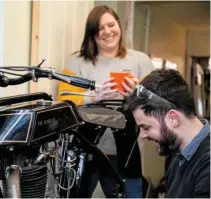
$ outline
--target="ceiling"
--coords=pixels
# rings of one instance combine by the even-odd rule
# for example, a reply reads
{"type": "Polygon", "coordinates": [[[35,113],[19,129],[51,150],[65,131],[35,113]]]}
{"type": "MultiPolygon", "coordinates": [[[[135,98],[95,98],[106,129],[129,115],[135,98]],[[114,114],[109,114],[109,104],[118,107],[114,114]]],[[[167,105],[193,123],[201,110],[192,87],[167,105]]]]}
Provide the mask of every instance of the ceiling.
{"type": "Polygon", "coordinates": [[[138,2],[139,4],[144,3],[144,4],[148,4],[152,7],[158,7],[170,17],[177,23],[190,27],[196,27],[198,28],[203,27],[209,27],[210,25],[210,2],[208,1],[177,1],[166,2],[164,1],[152,1],[148,2],[144,1],[146,2],[138,2]]]}

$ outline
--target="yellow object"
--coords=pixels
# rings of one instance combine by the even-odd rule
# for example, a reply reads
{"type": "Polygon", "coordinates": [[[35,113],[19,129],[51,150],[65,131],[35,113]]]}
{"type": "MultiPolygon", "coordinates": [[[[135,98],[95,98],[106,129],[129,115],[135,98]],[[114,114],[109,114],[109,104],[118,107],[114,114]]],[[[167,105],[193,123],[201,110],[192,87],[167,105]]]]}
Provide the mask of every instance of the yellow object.
{"type": "Polygon", "coordinates": [[[146,77],[150,74],[148,74],[144,76],[139,79],[139,85],[145,78],[146,77]]]}
{"type": "MultiPolygon", "coordinates": [[[[57,98],[58,102],[59,101],[69,100],[73,102],[78,106],[80,105],[84,105],[85,103],[85,97],[83,96],[72,95],[66,96],[61,96],[60,93],[64,91],[69,91],[82,93],[86,93],[86,90],[82,88],[70,85],[66,83],[59,81],[59,88],[57,98]]],[[[72,75],[77,76],[76,74],[69,70],[65,69],[64,69],[62,73],[63,74],[68,75],[72,75]]],[[[148,74],[144,76],[139,79],[140,84],[143,80],[148,74]]],[[[90,101],[92,101],[94,100],[90,98],[90,101]]]]}
{"type": "MultiPolygon", "coordinates": [[[[59,87],[57,99],[59,101],[69,100],[73,102],[77,105],[81,105],[85,104],[85,101],[84,96],[71,95],[69,96],[61,96],[60,93],[64,91],[69,91],[76,92],[85,93],[85,89],[78,87],[70,85],[66,83],[60,81],[59,83],[59,87]]],[[[63,74],[68,75],[72,75],[76,76],[76,74],[69,70],[65,69],[64,69],[62,73],[63,74]]]]}

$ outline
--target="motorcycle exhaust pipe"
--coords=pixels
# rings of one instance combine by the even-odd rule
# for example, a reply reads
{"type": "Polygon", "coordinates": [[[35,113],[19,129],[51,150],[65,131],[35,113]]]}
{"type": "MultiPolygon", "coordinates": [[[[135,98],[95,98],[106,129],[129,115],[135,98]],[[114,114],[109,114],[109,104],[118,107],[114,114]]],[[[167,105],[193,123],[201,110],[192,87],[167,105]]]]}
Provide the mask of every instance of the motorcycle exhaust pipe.
{"type": "Polygon", "coordinates": [[[20,167],[16,165],[12,165],[8,167],[7,168],[5,172],[7,187],[7,198],[21,198],[21,189],[20,180],[21,174],[22,172],[20,167]]]}

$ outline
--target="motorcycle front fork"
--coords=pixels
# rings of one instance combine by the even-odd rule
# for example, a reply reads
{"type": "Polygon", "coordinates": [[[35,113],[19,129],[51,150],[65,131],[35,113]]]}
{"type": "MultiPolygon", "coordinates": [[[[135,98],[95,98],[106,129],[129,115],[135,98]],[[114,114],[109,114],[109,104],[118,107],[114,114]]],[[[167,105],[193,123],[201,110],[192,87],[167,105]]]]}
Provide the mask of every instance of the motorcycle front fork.
{"type": "MultiPolygon", "coordinates": [[[[66,172],[69,176],[66,182],[67,182],[68,186],[63,190],[66,190],[67,197],[70,195],[71,187],[75,186],[76,195],[80,193],[77,192],[80,190],[81,184],[81,178],[83,174],[84,170],[84,166],[86,157],[86,153],[82,152],[78,152],[76,148],[70,149],[68,149],[69,144],[71,141],[71,137],[67,134],[66,134],[61,137],[60,144],[61,161],[54,161],[61,166],[56,165],[55,168],[59,167],[59,169],[61,173],[61,169],[65,169],[66,172]],[[74,180],[70,180],[73,173],[75,176],[76,177],[72,177],[74,180]],[[76,162],[78,162],[77,165],[78,164],[77,168],[75,168],[76,164],[76,162]],[[68,185],[71,184],[71,186],[68,185]]],[[[60,176],[60,177],[58,180],[60,185],[63,185],[65,180],[65,177],[60,176]]],[[[59,193],[61,191],[62,187],[59,187],[57,184],[56,190],[57,188],[57,193],[59,193]]]]}

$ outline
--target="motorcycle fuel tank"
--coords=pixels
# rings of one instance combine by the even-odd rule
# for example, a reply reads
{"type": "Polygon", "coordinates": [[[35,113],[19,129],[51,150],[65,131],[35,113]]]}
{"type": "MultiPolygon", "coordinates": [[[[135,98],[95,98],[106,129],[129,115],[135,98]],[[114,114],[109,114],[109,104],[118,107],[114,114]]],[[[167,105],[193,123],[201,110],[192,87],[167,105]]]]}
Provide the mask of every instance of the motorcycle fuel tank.
{"type": "Polygon", "coordinates": [[[39,145],[45,142],[49,142],[57,139],[60,132],[76,127],[80,124],[77,114],[73,106],[67,102],[60,102],[41,100],[43,101],[34,101],[0,107],[0,146],[16,146],[39,145]]]}

